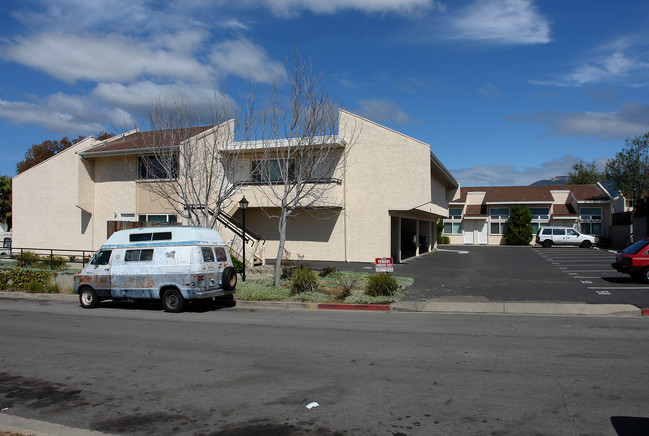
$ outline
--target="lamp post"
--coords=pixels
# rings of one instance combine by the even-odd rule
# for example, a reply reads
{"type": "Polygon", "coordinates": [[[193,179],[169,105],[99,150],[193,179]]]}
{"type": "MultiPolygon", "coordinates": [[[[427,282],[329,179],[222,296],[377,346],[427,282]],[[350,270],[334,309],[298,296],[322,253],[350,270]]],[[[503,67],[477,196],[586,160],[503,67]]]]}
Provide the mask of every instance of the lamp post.
{"type": "Polygon", "coordinates": [[[246,210],[249,204],[244,195],[240,202],[239,201],[239,206],[242,211],[242,233],[243,253],[242,251],[243,259],[243,263],[242,280],[244,283],[246,279],[245,268],[245,264],[246,260],[245,251],[246,244],[245,237],[246,230],[245,217],[246,210]]]}

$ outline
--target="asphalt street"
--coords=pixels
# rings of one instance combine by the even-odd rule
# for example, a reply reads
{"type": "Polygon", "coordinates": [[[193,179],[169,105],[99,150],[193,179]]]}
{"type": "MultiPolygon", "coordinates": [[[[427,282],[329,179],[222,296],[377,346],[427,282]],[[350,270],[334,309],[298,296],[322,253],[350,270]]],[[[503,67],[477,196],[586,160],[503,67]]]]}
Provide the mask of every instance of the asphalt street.
{"type": "Polygon", "coordinates": [[[449,435],[616,435],[648,434],[649,374],[647,370],[649,324],[642,318],[447,315],[424,313],[387,313],[227,309],[169,314],[154,306],[107,306],[92,310],[81,309],[76,302],[62,299],[42,301],[0,297],[0,410],[0,428],[14,416],[52,424],[60,435],[72,434],[70,427],[126,435],[449,435]]]}

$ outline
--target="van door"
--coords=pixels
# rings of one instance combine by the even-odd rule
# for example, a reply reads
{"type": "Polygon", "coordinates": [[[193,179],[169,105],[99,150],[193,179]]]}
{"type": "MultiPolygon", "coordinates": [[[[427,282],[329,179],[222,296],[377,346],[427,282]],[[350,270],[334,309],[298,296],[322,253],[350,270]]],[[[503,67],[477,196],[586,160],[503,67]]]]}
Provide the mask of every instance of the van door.
{"type": "Polygon", "coordinates": [[[581,235],[576,231],[572,229],[567,229],[566,243],[577,244],[581,243],[580,242],[579,240],[581,235]]]}
{"type": "Polygon", "coordinates": [[[203,287],[208,288],[208,289],[218,287],[218,281],[219,277],[218,275],[216,257],[213,248],[208,246],[202,246],[201,250],[203,261],[203,270],[205,277],[203,283],[203,287]]]}
{"type": "Polygon", "coordinates": [[[552,237],[553,243],[558,244],[564,244],[566,241],[566,233],[565,229],[559,228],[555,228],[551,230],[553,235],[552,237]]]}
{"type": "Polygon", "coordinates": [[[103,294],[107,292],[109,293],[111,288],[111,279],[110,272],[111,266],[110,261],[112,250],[99,250],[94,256],[87,269],[88,275],[92,277],[92,284],[94,288],[98,293],[103,294]]]}

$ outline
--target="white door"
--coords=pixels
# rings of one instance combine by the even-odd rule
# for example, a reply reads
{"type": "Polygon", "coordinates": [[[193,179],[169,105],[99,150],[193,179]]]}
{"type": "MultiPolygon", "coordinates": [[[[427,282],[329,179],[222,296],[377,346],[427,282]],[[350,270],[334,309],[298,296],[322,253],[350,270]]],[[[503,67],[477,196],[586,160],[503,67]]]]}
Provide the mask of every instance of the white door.
{"type": "Polygon", "coordinates": [[[474,244],[474,239],[475,221],[471,220],[466,220],[463,222],[463,226],[464,244],[466,245],[470,245],[474,244]]]}
{"type": "Polygon", "coordinates": [[[487,245],[488,243],[487,223],[488,222],[484,221],[480,223],[477,223],[478,231],[478,244],[483,245],[487,245]]]}

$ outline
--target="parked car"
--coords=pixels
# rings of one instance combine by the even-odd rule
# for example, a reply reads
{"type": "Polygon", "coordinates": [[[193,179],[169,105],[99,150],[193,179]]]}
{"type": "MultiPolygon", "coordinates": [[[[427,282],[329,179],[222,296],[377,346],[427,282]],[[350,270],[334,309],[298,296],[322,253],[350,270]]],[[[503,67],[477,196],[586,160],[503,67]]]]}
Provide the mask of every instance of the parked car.
{"type": "Polygon", "coordinates": [[[84,269],[74,277],[74,292],[79,294],[80,303],[83,308],[94,308],[104,299],[120,300],[159,299],[167,312],[180,312],[188,300],[211,299],[235,294],[237,278],[227,247],[218,232],[210,229],[193,227],[153,228],[149,227],[117,231],[110,237],[84,269]]]}
{"type": "Polygon", "coordinates": [[[645,238],[636,242],[617,253],[615,262],[611,264],[617,271],[631,275],[633,278],[638,279],[646,283],[649,283],[649,238],[645,238]]]}
{"type": "Polygon", "coordinates": [[[550,226],[540,228],[536,236],[536,243],[541,245],[546,248],[550,248],[553,244],[562,245],[575,245],[584,248],[589,248],[597,242],[597,238],[591,235],[583,234],[573,228],[550,226]]]}

